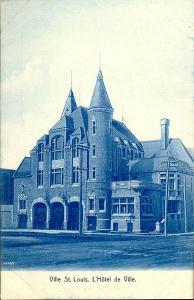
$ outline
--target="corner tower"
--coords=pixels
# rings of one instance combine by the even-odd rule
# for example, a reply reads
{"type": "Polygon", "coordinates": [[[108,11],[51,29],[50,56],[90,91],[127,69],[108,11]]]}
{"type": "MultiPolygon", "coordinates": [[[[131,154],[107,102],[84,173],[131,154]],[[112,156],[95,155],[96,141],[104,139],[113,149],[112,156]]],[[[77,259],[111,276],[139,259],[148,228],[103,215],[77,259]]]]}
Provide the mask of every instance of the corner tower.
{"type": "Polygon", "coordinates": [[[96,83],[90,105],[88,112],[88,136],[90,145],[89,158],[89,178],[87,186],[88,188],[88,220],[85,221],[88,225],[88,230],[90,230],[90,224],[97,222],[96,223],[96,228],[93,227],[93,230],[109,230],[110,228],[111,183],[112,177],[112,123],[113,109],[105,87],[101,70],[99,70],[96,83]]]}

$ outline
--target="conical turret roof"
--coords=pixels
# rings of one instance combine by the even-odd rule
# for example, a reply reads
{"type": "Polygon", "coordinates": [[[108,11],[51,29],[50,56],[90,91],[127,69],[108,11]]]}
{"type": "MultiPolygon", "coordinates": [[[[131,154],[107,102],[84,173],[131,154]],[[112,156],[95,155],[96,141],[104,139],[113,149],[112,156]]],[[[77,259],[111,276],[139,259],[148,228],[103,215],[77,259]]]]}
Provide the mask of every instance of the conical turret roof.
{"type": "Polygon", "coordinates": [[[103,77],[101,70],[99,70],[97,77],[97,79],[95,87],[91,101],[89,109],[90,108],[107,108],[112,110],[111,102],[110,101],[104,84],[103,77]]]}
{"type": "Polygon", "coordinates": [[[62,118],[65,115],[70,115],[73,111],[77,109],[77,105],[75,99],[72,89],[70,89],[70,91],[66,101],[66,103],[61,116],[62,118]]]}

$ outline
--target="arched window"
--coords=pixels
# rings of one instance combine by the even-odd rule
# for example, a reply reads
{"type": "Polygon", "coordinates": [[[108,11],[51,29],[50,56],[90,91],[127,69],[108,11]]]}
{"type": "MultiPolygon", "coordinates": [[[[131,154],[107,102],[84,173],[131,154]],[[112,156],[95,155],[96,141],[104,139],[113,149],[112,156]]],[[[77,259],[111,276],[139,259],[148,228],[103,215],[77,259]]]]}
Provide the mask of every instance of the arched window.
{"type": "Polygon", "coordinates": [[[72,156],[73,158],[78,157],[79,157],[79,152],[78,145],[79,141],[78,138],[74,138],[72,141],[72,156]]]}
{"type": "Polygon", "coordinates": [[[38,161],[40,162],[44,160],[44,144],[42,143],[41,142],[38,146],[38,161]]]}
{"type": "Polygon", "coordinates": [[[51,144],[51,154],[52,160],[59,160],[64,158],[64,138],[61,136],[57,136],[53,138],[51,144]]]}
{"type": "Polygon", "coordinates": [[[96,134],[96,121],[94,116],[93,115],[92,122],[92,134],[96,134]]]}

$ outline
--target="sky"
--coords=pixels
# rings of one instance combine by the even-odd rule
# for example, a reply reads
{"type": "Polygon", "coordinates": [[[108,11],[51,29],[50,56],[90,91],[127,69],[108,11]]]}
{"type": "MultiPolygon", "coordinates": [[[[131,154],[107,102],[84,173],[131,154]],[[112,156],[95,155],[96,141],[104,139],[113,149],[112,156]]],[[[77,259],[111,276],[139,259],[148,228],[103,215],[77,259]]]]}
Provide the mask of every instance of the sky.
{"type": "Polygon", "coordinates": [[[187,147],[194,147],[193,74],[193,2],[188,0],[102,0],[4,0],[1,5],[1,105],[1,167],[16,169],[25,155],[29,156],[29,151],[36,145],[36,141],[52,127],[60,118],[71,84],[71,72],[73,90],[78,104],[88,107],[91,99],[99,67],[101,66],[107,91],[114,110],[114,118],[121,121],[123,116],[125,123],[139,140],[147,140],[160,139],[160,119],[165,117],[170,119],[170,137],[179,137],[187,147]]]}

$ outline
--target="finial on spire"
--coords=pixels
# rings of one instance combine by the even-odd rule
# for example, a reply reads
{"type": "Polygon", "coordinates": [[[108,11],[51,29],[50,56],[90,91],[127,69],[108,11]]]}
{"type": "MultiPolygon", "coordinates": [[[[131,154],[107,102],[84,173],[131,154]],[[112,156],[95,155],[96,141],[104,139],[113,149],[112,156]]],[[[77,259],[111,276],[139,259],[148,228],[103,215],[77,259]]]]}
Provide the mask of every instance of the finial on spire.
{"type": "Polygon", "coordinates": [[[70,76],[70,87],[72,91],[72,71],[71,69],[70,76]]]}
{"type": "Polygon", "coordinates": [[[80,106],[81,104],[81,85],[79,83],[79,95],[78,102],[80,106]]]}
{"type": "Polygon", "coordinates": [[[101,70],[101,51],[99,49],[99,70],[101,70]]]}
{"type": "Polygon", "coordinates": [[[124,123],[124,115],[123,104],[122,106],[122,113],[121,122],[124,123]]]}

